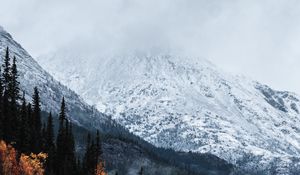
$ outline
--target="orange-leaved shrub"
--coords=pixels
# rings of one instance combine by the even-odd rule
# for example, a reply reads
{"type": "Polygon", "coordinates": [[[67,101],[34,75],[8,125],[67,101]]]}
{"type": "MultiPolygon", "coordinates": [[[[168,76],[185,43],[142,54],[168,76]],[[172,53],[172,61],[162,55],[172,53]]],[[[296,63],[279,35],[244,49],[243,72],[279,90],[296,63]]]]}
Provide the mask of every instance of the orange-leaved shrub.
{"type": "Polygon", "coordinates": [[[5,143],[4,141],[0,141],[0,174],[7,175],[42,175],[44,174],[44,170],[43,165],[46,160],[47,156],[47,154],[43,153],[35,154],[31,153],[30,155],[21,154],[18,161],[17,155],[17,151],[10,145],[5,143]]]}
{"type": "Polygon", "coordinates": [[[95,175],[107,175],[107,173],[105,171],[105,165],[103,161],[100,161],[97,165],[95,173],[95,175]]]}

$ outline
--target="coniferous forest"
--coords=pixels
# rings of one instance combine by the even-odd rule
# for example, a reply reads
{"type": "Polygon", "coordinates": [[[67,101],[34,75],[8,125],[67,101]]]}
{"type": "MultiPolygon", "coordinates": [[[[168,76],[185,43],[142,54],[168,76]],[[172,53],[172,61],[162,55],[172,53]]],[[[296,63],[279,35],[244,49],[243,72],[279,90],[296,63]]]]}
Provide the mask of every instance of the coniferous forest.
{"type": "Polygon", "coordinates": [[[49,111],[47,119],[44,123],[41,116],[41,108],[39,90],[35,87],[33,91],[32,101],[26,101],[25,94],[19,86],[18,73],[17,65],[15,56],[11,55],[8,47],[2,60],[0,83],[0,175],[40,175],[44,174],[49,175],[101,175],[106,174],[104,167],[104,162],[101,158],[102,154],[100,135],[98,131],[94,139],[89,133],[86,137],[86,146],[84,155],[80,157],[76,154],[75,147],[75,142],[73,132],[73,125],[70,119],[66,112],[67,107],[64,98],[61,99],[61,106],[60,111],[56,111],[59,115],[59,126],[57,135],[54,131],[54,125],[52,113],[49,111]]]}

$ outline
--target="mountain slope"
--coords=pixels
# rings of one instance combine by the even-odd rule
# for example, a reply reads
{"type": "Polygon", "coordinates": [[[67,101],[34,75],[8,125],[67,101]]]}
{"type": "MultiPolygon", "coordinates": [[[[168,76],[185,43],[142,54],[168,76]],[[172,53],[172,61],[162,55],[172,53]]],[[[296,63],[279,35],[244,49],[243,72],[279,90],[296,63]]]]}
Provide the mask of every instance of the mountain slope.
{"type": "Polygon", "coordinates": [[[40,92],[42,106],[43,110],[50,111],[55,113],[59,111],[60,107],[60,103],[63,96],[65,97],[67,105],[69,108],[68,110],[69,116],[72,116],[71,120],[77,124],[84,125],[89,125],[95,127],[99,126],[101,123],[105,123],[108,119],[106,115],[102,115],[83,101],[77,94],[61,84],[57,81],[48,73],[40,67],[38,63],[23,49],[21,45],[14,41],[10,34],[5,31],[1,26],[0,28],[0,50],[1,58],[5,53],[6,48],[9,47],[9,49],[11,56],[16,56],[17,64],[19,73],[19,77],[21,89],[25,91],[26,99],[30,100],[33,92],[33,88],[37,86],[40,92]],[[95,122],[91,122],[92,119],[95,122]]]}
{"type": "Polygon", "coordinates": [[[168,147],[184,151],[209,152],[233,163],[244,164],[246,170],[248,165],[250,170],[256,165],[261,172],[272,168],[275,172],[288,171],[297,171],[298,156],[300,155],[300,136],[299,132],[300,120],[299,111],[300,105],[299,96],[293,93],[281,91],[276,91],[267,86],[243,77],[232,76],[220,70],[206,60],[198,60],[167,55],[151,56],[131,56],[113,57],[104,59],[98,58],[86,58],[62,52],[38,58],[39,62],[58,79],[82,96],[87,102],[103,112],[110,114],[121,124],[137,135],[158,146],[168,147]],[[69,64],[69,70],[56,65],[64,65],[69,64]],[[281,166],[283,161],[285,166],[281,166]]]}
{"type": "MultiPolygon", "coordinates": [[[[7,33],[0,25],[0,49],[1,57],[5,52],[6,47],[9,47],[11,56],[16,56],[21,89],[25,92],[27,100],[31,100],[33,88],[37,86],[40,91],[41,102],[43,111],[51,111],[56,114],[59,110],[61,100],[64,95],[67,105],[68,111],[68,115],[74,123],[73,128],[76,139],[76,149],[81,155],[84,151],[85,139],[87,132],[95,132],[95,129],[99,129],[101,133],[106,137],[103,139],[104,157],[107,162],[107,167],[109,170],[114,169],[124,170],[118,174],[129,174],[136,171],[142,166],[150,171],[160,171],[155,174],[174,174],[174,172],[181,174],[187,173],[186,166],[192,163],[197,165],[191,168],[191,172],[196,172],[202,174],[228,174],[233,171],[232,165],[223,160],[211,155],[191,154],[192,156],[181,155],[173,150],[166,150],[157,148],[135,136],[113,121],[110,116],[104,114],[99,112],[94,108],[85,103],[76,93],[64,86],[54,79],[51,75],[41,68],[37,62],[23,49],[21,45],[16,42],[9,33],[7,33]],[[167,161],[169,157],[173,157],[171,164],[167,161]],[[185,159],[181,161],[181,157],[185,159]],[[214,160],[214,164],[210,163],[214,160]],[[136,160],[137,156],[140,159],[136,160]],[[124,161],[127,161],[125,165],[124,161]]],[[[43,112],[43,120],[49,115],[43,112]]],[[[55,118],[56,124],[57,131],[57,117],[55,118]]]]}

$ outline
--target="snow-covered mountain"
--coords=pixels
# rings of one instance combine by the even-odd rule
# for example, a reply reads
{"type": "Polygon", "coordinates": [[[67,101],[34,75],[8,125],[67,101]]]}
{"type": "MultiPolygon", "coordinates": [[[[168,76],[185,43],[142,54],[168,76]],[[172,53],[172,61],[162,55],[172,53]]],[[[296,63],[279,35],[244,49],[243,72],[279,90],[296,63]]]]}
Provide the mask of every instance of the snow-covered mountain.
{"type": "Polygon", "coordinates": [[[206,60],[192,59],[168,55],[150,56],[131,56],[113,57],[102,59],[88,58],[65,52],[60,52],[38,58],[39,63],[56,78],[79,94],[89,103],[105,113],[112,114],[114,119],[134,133],[157,146],[169,147],[183,151],[210,152],[233,163],[240,164],[247,168],[258,167],[257,172],[264,171],[277,174],[291,173],[297,169],[298,156],[300,156],[300,107],[299,96],[290,92],[274,90],[267,86],[243,77],[227,74],[206,60]]]}
{"type": "Polygon", "coordinates": [[[75,92],[64,86],[57,81],[48,73],[24,50],[21,45],[16,42],[8,32],[6,32],[0,25],[0,49],[1,59],[4,56],[6,48],[8,47],[10,52],[11,57],[16,56],[18,70],[21,89],[25,91],[25,95],[27,100],[31,101],[31,97],[33,93],[33,89],[36,85],[40,92],[42,108],[47,111],[51,111],[54,113],[58,113],[60,108],[61,99],[64,96],[66,100],[69,115],[74,122],[79,125],[91,126],[96,127],[108,120],[106,115],[102,114],[85,103],[75,92]]]}
{"type": "MultiPolygon", "coordinates": [[[[225,161],[215,156],[208,154],[195,154],[176,152],[157,148],[132,134],[122,127],[114,122],[111,117],[100,112],[86,103],[73,91],[58,82],[48,73],[23,49],[21,45],[16,42],[9,33],[7,33],[0,25],[0,52],[2,57],[7,47],[9,47],[11,57],[16,55],[21,90],[24,90],[25,94],[27,100],[32,101],[31,97],[33,92],[33,88],[37,86],[40,92],[42,110],[55,112],[56,114],[59,110],[61,101],[64,95],[67,105],[67,112],[70,119],[75,123],[73,127],[74,135],[76,142],[76,149],[79,154],[84,152],[85,144],[84,137],[89,133],[93,133],[98,128],[105,137],[102,139],[103,156],[104,160],[110,164],[108,170],[113,172],[120,169],[120,174],[131,174],[138,171],[142,165],[148,172],[155,172],[155,174],[179,174],[186,173],[187,168],[184,166],[192,163],[196,165],[192,167],[191,172],[195,172],[206,174],[230,174],[233,170],[233,166],[225,161]],[[180,162],[179,160],[184,159],[186,162],[180,162]],[[167,161],[171,157],[172,163],[167,161]],[[210,163],[214,160],[214,164],[210,163]]],[[[54,121],[55,129],[58,122],[56,117],[54,121]]]]}

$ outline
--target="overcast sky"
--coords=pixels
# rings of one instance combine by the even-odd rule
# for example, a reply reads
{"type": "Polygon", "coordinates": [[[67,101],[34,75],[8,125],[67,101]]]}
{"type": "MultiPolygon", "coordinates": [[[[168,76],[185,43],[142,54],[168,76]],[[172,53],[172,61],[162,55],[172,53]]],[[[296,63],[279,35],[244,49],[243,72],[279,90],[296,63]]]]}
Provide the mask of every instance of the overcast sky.
{"type": "Polygon", "coordinates": [[[227,72],[232,72],[236,74],[242,74],[270,85],[277,89],[294,91],[300,94],[300,0],[294,0],[105,0],[47,0],[0,0],[0,24],[35,57],[64,48],[91,53],[96,55],[110,52],[120,54],[132,50],[137,50],[145,52],[169,52],[207,58],[227,72]]]}

